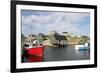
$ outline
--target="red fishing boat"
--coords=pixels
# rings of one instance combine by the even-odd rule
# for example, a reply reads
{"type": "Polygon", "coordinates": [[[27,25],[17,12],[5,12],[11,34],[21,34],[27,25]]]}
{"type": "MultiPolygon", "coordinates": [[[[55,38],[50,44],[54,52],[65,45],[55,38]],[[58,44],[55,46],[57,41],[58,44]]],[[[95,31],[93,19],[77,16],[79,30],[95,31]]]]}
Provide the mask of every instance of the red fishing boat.
{"type": "Polygon", "coordinates": [[[27,58],[28,62],[41,62],[43,59],[43,52],[44,48],[42,44],[38,44],[40,43],[36,41],[35,43],[29,43],[25,44],[25,49],[28,56],[27,58]]]}
{"type": "Polygon", "coordinates": [[[42,61],[43,57],[43,52],[44,48],[42,44],[42,42],[41,44],[38,38],[38,35],[35,35],[36,39],[35,38],[33,42],[32,39],[32,24],[31,26],[31,33],[30,38],[31,38],[29,43],[26,43],[26,46],[24,47],[27,55],[26,55],[29,63],[30,62],[35,62],[42,61]]]}

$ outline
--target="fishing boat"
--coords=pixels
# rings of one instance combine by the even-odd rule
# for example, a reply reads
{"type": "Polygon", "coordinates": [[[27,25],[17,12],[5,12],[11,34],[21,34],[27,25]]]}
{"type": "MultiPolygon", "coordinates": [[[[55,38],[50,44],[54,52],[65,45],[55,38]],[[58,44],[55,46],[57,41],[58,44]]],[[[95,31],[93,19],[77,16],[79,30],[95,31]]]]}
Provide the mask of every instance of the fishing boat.
{"type": "MultiPolygon", "coordinates": [[[[36,35],[36,38],[33,42],[32,40],[32,36],[31,37],[30,42],[29,42],[25,44],[24,43],[25,53],[27,56],[28,62],[32,62],[36,61],[34,62],[42,61],[43,55],[44,45],[43,47],[42,42],[41,44],[38,38],[38,35],[36,35]]],[[[32,35],[32,32],[31,34],[32,35]]]]}
{"type": "Polygon", "coordinates": [[[31,55],[35,55],[42,56],[43,50],[44,49],[43,45],[39,44],[34,44],[36,45],[28,43],[25,45],[28,45],[24,48],[26,49],[28,54],[31,55]]]}
{"type": "Polygon", "coordinates": [[[39,44],[41,45],[37,44],[39,45],[35,44],[35,47],[34,44],[26,43],[28,44],[24,44],[26,45],[25,50],[26,50],[27,58],[28,62],[41,62],[43,58],[43,52],[44,48],[43,45],[39,44]]]}

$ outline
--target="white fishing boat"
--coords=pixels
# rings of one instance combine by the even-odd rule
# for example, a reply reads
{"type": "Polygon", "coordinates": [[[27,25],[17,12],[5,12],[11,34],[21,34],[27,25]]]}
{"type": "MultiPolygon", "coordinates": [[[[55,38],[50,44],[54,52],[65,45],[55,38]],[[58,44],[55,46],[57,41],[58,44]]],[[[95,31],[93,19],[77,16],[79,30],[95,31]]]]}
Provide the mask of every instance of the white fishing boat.
{"type": "Polygon", "coordinates": [[[89,43],[84,43],[86,44],[76,45],[75,46],[75,50],[88,50],[90,46],[89,47],[89,43]]]}

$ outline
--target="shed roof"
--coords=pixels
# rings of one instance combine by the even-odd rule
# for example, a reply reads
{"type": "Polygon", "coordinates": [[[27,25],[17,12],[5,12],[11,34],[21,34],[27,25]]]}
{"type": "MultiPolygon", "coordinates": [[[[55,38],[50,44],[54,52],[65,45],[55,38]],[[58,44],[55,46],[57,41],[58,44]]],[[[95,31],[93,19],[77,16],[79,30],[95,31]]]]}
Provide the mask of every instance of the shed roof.
{"type": "Polygon", "coordinates": [[[66,40],[66,37],[62,35],[56,34],[54,34],[55,39],[58,40],[66,40]]]}

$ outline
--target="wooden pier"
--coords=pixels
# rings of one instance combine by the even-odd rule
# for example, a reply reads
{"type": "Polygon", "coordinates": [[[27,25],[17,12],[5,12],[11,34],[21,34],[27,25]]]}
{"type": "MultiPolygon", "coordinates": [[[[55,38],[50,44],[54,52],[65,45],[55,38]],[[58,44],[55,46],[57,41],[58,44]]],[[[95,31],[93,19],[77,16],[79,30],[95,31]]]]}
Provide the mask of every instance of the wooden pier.
{"type": "Polygon", "coordinates": [[[52,44],[56,47],[58,47],[62,48],[67,47],[67,44],[62,44],[54,43],[52,44]]]}

